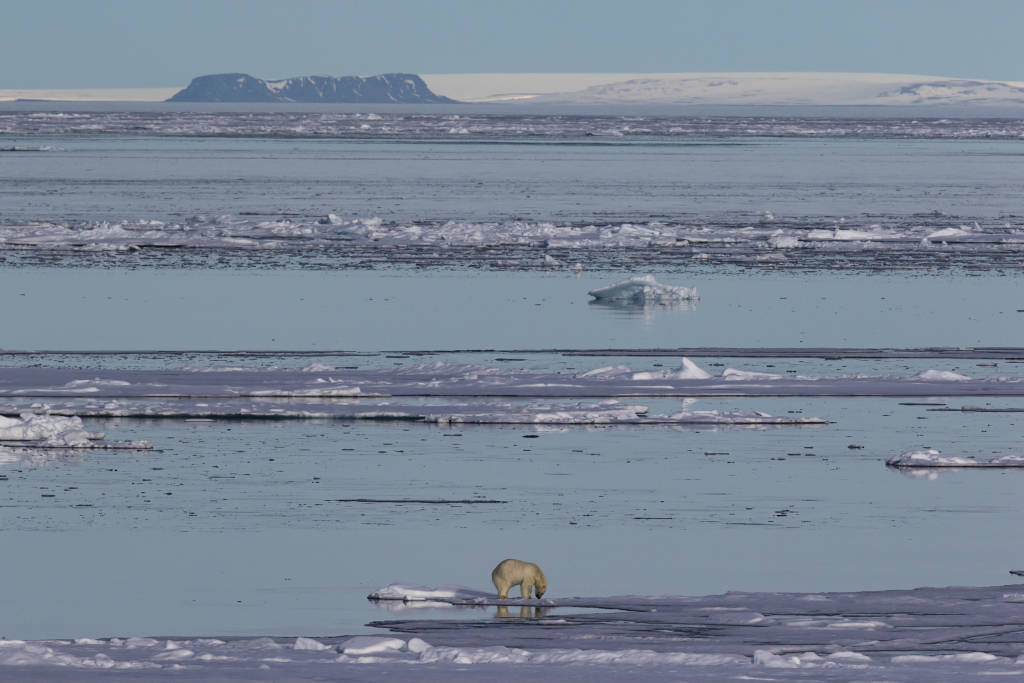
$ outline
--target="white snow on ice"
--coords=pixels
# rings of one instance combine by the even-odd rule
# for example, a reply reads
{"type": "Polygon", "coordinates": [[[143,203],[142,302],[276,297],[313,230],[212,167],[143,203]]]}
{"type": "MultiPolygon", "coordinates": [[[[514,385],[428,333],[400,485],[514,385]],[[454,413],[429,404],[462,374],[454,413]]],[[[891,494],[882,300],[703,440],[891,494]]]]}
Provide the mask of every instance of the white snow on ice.
{"type": "Polygon", "coordinates": [[[135,672],[137,676],[167,675],[180,680],[282,680],[371,678],[379,680],[478,680],[485,679],[614,681],[695,680],[713,682],[743,680],[786,681],[898,680],[907,683],[1021,678],[1024,674],[1024,641],[1019,628],[1020,594],[1018,585],[807,594],[734,592],[701,597],[637,596],[497,601],[490,593],[456,586],[434,588],[396,583],[373,593],[413,601],[430,599],[432,604],[492,606],[498,604],[546,605],[505,617],[483,609],[469,620],[398,619],[372,624],[389,630],[382,635],[219,638],[90,638],[38,641],[0,640],[0,678],[63,681],[102,681],[113,671],[135,672]],[[546,616],[546,609],[558,609],[558,618],[546,616]]]}
{"type": "MultiPolygon", "coordinates": [[[[977,226],[935,226],[949,220],[942,217],[926,218],[918,225],[873,225],[866,229],[840,227],[821,229],[799,224],[780,225],[763,219],[749,225],[662,222],[582,225],[521,221],[485,222],[452,220],[441,224],[409,222],[386,223],[377,217],[344,219],[332,214],[320,219],[285,218],[259,221],[243,216],[196,217],[178,222],[154,220],[0,222],[0,249],[25,251],[134,251],[147,248],[180,247],[237,250],[280,250],[359,249],[408,246],[432,247],[449,252],[460,247],[529,247],[542,251],[533,264],[537,269],[572,268],[546,250],[586,250],[625,247],[653,248],[691,258],[701,256],[701,249],[760,258],[870,251],[926,254],[942,245],[945,250],[1006,253],[1024,250],[1024,226],[1001,222],[977,226]]],[[[696,300],[695,288],[662,286],[645,276],[592,291],[593,296],[605,299],[696,300]]]]}

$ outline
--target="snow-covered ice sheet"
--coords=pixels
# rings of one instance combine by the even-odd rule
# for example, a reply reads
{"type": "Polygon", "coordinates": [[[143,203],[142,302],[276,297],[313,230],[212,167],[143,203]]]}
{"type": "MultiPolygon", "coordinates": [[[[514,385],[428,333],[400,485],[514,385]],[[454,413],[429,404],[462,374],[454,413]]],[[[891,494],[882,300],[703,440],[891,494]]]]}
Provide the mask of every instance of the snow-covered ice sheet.
{"type": "MultiPolygon", "coordinates": [[[[269,259],[273,255],[326,255],[362,267],[382,263],[417,265],[482,264],[495,269],[532,270],[579,270],[585,262],[587,270],[621,269],[625,263],[637,268],[650,268],[652,264],[734,263],[759,267],[813,266],[825,263],[844,268],[920,268],[955,265],[960,259],[976,267],[996,258],[991,267],[1003,267],[1024,253],[1024,226],[1008,218],[964,224],[946,216],[921,217],[909,224],[906,218],[894,217],[888,222],[856,227],[841,222],[822,228],[823,218],[778,219],[768,215],[732,216],[687,223],[666,222],[583,224],[517,220],[487,222],[467,220],[386,222],[376,217],[342,218],[332,214],[318,217],[291,216],[268,220],[244,215],[201,216],[178,221],[149,219],[90,221],[58,220],[0,221],[0,251],[31,254],[61,252],[135,253],[146,249],[150,258],[184,259],[194,249],[269,259]]],[[[697,299],[696,288],[666,286],[635,279],[591,292],[597,299],[676,303],[697,299]]]]}
{"type": "MultiPolygon", "coordinates": [[[[684,405],[681,410],[665,413],[650,412],[647,406],[625,403],[612,399],[595,402],[560,402],[430,399],[421,401],[372,399],[336,400],[321,398],[277,398],[197,399],[184,397],[106,400],[72,399],[30,403],[33,409],[44,411],[50,416],[148,418],[204,419],[326,419],[424,422],[434,424],[549,425],[657,425],[742,427],[827,424],[827,419],[820,417],[773,416],[762,411],[746,410],[693,410],[684,405]]],[[[134,442],[92,442],[87,447],[133,447],[134,442]]],[[[18,411],[23,402],[5,402],[0,396],[0,411],[18,411]]]]}
{"type": "Polygon", "coordinates": [[[291,680],[357,677],[361,680],[468,680],[522,678],[533,680],[673,680],[730,681],[738,680],[811,681],[892,680],[915,682],[1009,679],[1024,677],[1024,638],[1018,624],[1023,593],[1019,584],[977,588],[957,587],[846,593],[730,593],[700,597],[638,596],[496,601],[487,592],[454,586],[438,588],[393,583],[379,592],[415,600],[428,596],[432,603],[502,605],[474,620],[391,620],[372,622],[388,634],[351,636],[306,634],[272,638],[204,637],[128,637],[38,641],[0,640],[0,677],[28,680],[106,680],[115,671],[140,679],[210,680],[291,680]]]}
{"type": "Polygon", "coordinates": [[[177,370],[89,370],[31,367],[0,368],[0,399],[60,398],[125,399],[129,398],[180,399],[293,398],[480,397],[594,398],[724,396],[1024,396],[1024,378],[1008,376],[977,378],[932,369],[913,376],[873,375],[813,376],[769,373],[747,369],[725,368],[720,375],[712,375],[685,357],[678,371],[639,370],[626,365],[607,366],[579,372],[540,372],[503,366],[435,362],[380,369],[310,369],[194,367],[177,370]]]}

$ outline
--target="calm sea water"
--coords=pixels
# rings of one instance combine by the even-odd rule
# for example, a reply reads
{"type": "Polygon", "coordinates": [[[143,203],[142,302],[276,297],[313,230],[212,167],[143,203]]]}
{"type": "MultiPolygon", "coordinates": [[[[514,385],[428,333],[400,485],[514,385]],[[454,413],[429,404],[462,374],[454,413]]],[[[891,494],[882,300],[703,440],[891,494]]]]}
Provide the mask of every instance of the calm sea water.
{"type": "MultiPolygon", "coordinates": [[[[941,413],[883,398],[708,399],[694,406],[822,416],[834,421],[823,427],[755,429],[433,427],[425,425],[280,422],[93,421],[109,438],[150,440],[158,450],[147,454],[102,451],[0,461],[0,535],[10,589],[0,596],[0,637],[177,634],[320,634],[357,632],[378,615],[362,597],[391,581],[488,587],[490,568],[506,555],[533,559],[546,567],[553,595],[699,593],[738,589],[819,590],[1000,583],[1021,558],[1014,539],[1022,510],[1017,471],[949,472],[917,479],[885,469],[885,457],[926,444],[954,455],[991,456],[1019,452],[1020,413],[941,413]],[[505,502],[486,505],[338,503],[337,498],[464,498],[477,495],[505,502]]],[[[696,220],[730,228],[778,219],[815,226],[925,223],[937,230],[970,222],[1021,224],[1023,142],[950,133],[948,123],[908,124],[734,119],[702,133],[692,121],[490,121],[361,119],[347,122],[372,129],[329,133],[245,129],[245,119],[211,122],[178,115],[142,132],[95,118],[59,128],[27,112],[5,120],[0,146],[40,151],[0,153],[0,222],[8,226],[31,222],[181,220],[194,216],[382,218],[386,222],[509,221],[600,223],[696,220]]],[[[700,263],[650,270],[660,281],[699,288],[700,302],[677,309],[591,305],[586,291],[644,271],[637,268],[486,270],[467,259],[436,268],[386,264],[310,268],[302,251],[244,258],[179,250],[150,263],[137,254],[0,250],[0,350],[401,350],[532,349],[530,368],[563,369],[569,361],[544,349],[805,346],[1019,346],[1024,336],[1020,271],[989,254],[970,267],[781,270],[700,263]]],[[[1018,377],[1020,365],[1001,360],[996,369],[942,359],[894,366],[843,362],[842,371],[915,372],[922,367],[1018,377]]],[[[2,356],[2,364],[146,365],[144,354],[110,359],[44,354],[2,356]]],[[[954,124],[961,130],[1012,130],[1007,122],[954,124]]],[[[715,358],[758,371],[779,361],[715,358]]],[[[794,367],[824,371],[823,361],[796,360],[794,367]]],[[[990,407],[1024,407],[1011,397],[990,407]]],[[[487,363],[481,353],[455,357],[487,363]]]]}
{"type": "Polygon", "coordinates": [[[0,215],[5,220],[72,220],[169,219],[248,212],[270,217],[286,214],[419,221],[528,219],[537,221],[606,222],[695,219],[757,222],[758,212],[771,211],[778,218],[801,218],[812,222],[844,217],[863,224],[938,212],[973,220],[1019,214],[1023,179],[1020,140],[902,139],[811,137],[646,136],[598,141],[578,135],[539,140],[450,135],[447,140],[367,137],[161,137],[117,134],[23,135],[0,132],[0,146],[43,148],[48,151],[0,153],[0,215]]]}

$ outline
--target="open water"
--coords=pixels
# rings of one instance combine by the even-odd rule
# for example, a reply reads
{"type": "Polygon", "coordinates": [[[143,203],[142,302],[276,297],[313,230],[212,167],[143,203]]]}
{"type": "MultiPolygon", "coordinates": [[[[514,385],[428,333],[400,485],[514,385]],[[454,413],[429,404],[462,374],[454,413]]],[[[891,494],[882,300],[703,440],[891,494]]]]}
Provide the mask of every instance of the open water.
{"type": "MultiPolygon", "coordinates": [[[[623,362],[642,370],[678,367],[678,357],[628,355],[629,350],[705,349],[695,360],[707,370],[910,376],[929,368],[976,377],[1022,376],[1017,351],[977,359],[958,347],[1018,347],[1024,338],[1022,122],[1013,120],[506,116],[502,115],[237,112],[220,113],[28,110],[21,104],[0,115],[0,366],[132,369],[212,365],[393,367],[435,360],[572,373],[623,362]],[[588,290],[649,272],[661,282],[698,288],[701,299],[680,307],[591,304],[588,290]],[[828,358],[841,347],[945,347],[945,352],[916,359],[828,358]]],[[[488,588],[490,568],[508,555],[542,564],[554,596],[715,592],[729,590],[845,590],[1001,582],[1020,562],[1021,470],[954,471],[911,476],[884,467],[885,458],[922,445],[981,459],[1020,452],[1021,412],[939,412],[968,402],[940,395],[926,399],[804,396],[700,399],[694,407],[824,417],[829,425],[773,427],[447,425],[401,422],[90,419],[87,426],[112,438],[150,440],[156,451],[23,452],[0,460],[0,532],[9,589],[0,594],[0,636],[27,638],[117,635],[355,633],[381,614],[363,599],[371,590],[394,581],[488,588]],[[495,503],[346,502],[342,500],[491,500],[495,503]]],[[[1024,409],[1020,396],[969,399],[988,408],[1024,409]]],[[[673,412],[679,401],[656,399],[651,410],[673,412]]]]}

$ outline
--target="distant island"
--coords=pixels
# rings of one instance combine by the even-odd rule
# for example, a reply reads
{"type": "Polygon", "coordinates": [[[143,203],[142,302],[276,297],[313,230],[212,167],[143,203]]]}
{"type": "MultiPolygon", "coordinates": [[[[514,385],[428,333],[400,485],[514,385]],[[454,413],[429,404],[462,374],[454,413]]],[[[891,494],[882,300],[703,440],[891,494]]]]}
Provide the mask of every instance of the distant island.
{"type": "Polygon", "coordinates": [[[308,76],[269,81],[240,73],[202,75],[193,79],[189,85],[169,98],[167,102],[254,102],[277,103],[403,103],[420,104],[454,103],[457,101],[434,94],[417,74],[395,73],[367,77],[349,76],[338,77],[326,76],[308,76]]]}

